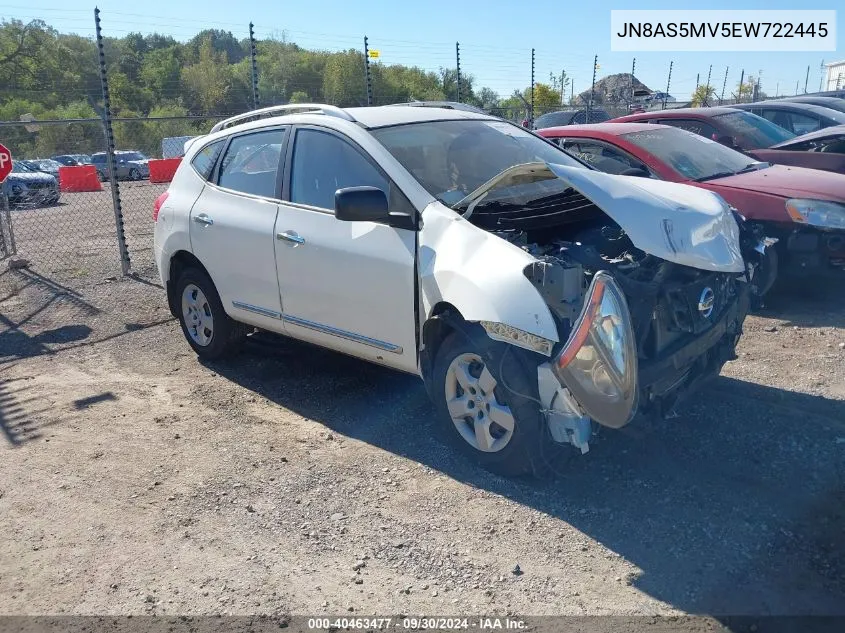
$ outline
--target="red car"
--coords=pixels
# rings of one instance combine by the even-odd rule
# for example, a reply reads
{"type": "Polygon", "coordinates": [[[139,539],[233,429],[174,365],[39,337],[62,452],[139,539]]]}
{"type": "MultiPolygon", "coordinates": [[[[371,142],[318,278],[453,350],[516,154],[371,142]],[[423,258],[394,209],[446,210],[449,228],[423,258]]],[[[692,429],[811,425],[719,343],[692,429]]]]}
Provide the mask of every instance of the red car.
{"type": "Polygon", "coordinates": [[[802,138],[762,117],[746,111],[725,107],[686,108],[638,113],[616,118],[611,122],[639,122],[669,125],[687,130],[723,144],[758,160],[843,173],[841,157],[831,154],[802,151],[788,151],[780,148],[781,144],[802,138]]]}
{"type": "Polygon", "coordinates": [[[599,170],[616,174],[656,178],[706,188],[719,194],[751,223],[762,227],[766,235],[779,240],[775,249],[770,249],[769,271],[757,285],[761,294],[768,290],[777,270],[783,276],[845,272],[845,176],[824,171],[759,162],[707,138],[668,126],[644,123],[609,123],[543,129],[538,132],[599,170]]]}

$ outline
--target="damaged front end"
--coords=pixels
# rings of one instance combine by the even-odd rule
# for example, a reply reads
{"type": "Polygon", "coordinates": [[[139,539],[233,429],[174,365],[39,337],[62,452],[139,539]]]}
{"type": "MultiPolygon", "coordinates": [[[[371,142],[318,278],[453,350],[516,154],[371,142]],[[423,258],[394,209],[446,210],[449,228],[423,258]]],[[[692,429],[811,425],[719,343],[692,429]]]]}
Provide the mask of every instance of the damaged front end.
{"type": "Polygon", "coordinates": [[[733,359],[752,294],[752,283],[767,241],[747,229],[734,211],[719,196],[684,186],[635,182],[586,171],[549,168],[570,187],[537,203],[507,206],[491,204],[475,210],[472,221],[532,254],[536,258],[523,272],[548,305],[557,325],[560,341],[538,369],[539,395],[553,440],[588,451],[592,421],[615,429],[624,426],[638,413],[668,414],[678,402],[733,359]]]}

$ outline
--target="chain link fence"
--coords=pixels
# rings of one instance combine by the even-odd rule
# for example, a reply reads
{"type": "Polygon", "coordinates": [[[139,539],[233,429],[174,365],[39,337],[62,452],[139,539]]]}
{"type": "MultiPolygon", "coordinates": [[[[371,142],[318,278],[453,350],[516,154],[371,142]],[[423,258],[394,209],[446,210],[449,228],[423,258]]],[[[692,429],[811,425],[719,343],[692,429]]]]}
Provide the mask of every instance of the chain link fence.
{"type": "Polygon", "coordinates": [[[26,261],[31,268],[45,274],[67,277],[97,274],[107,276],[121,273],[110,184],[102,181],[102,175],[91,162],[91,156],[106,151],[102,120],[86,120],[0,124],[0,135],[13,156],[13,171],[1,186],[6,218],[3,235],[6,257],[21,262],[26,261]],[[87,165],[75,171],[69,180],[65,167],[87,165]]]}

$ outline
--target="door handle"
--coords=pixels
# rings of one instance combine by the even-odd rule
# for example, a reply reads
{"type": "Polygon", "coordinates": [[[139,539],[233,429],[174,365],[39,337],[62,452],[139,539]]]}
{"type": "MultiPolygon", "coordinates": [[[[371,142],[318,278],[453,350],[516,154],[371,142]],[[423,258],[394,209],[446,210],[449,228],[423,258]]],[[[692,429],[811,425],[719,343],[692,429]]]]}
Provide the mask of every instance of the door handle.
{"type": "Polygon", "coordinates": [[[207,226],[213,225],[213,219],[204,213],[199,214],[193,217],[194,222],[207,226]]]}
{"type": "Polygon", "coordinates": [[[305,244],[305,239],[298,234],[294,231],[284,231],[286,232],[277,233],[276,238],[280,240],[286,241],[290,243],[295,247],[301,244],[305,244]]]}

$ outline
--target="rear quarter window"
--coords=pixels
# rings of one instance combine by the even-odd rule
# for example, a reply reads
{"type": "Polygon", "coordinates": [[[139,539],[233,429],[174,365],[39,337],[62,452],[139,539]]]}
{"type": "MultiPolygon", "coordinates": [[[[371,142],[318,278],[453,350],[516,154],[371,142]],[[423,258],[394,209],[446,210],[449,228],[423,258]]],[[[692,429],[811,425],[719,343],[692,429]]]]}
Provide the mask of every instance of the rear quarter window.
{"type": "Polygon", "coordinates": [[[206,146],[197,153],[192,160],[192,165],[196,171],[203,179],[208,180],[214,168],[216,162],[222,150],[225,141],[221,139],[206,146]]]}

